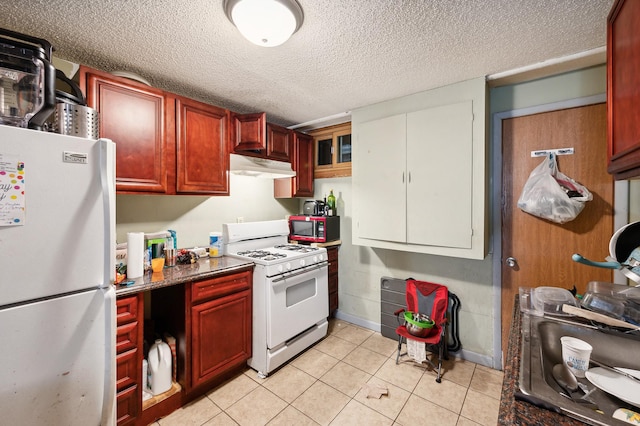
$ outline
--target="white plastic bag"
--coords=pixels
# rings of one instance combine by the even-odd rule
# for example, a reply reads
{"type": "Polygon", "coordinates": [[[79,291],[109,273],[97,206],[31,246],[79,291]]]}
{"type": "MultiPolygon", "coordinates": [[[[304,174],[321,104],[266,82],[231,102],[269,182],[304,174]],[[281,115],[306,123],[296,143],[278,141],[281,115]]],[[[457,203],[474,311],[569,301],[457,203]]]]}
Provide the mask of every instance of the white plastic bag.
{"type": "Polygon", "coordinates": [[[586,202],[592,200],[592,195],[588,189],[562,173],[558,169],[555,153],[549,153],[543,162],[533,170],[524,186],[522,193],[517,203],[518,208],[532,215],[561,224],[575,219],[583,209],[586,202]]]}

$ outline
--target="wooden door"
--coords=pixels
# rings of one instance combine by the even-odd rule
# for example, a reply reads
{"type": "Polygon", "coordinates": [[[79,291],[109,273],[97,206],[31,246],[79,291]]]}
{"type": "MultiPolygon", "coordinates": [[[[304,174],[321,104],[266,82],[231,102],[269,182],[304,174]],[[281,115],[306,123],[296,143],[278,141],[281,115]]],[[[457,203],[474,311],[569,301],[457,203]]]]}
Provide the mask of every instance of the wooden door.
{"type": "Polygon", "coordinates": [[[613,178],[607,173],[606,104],[592,105],[502,120],[502,151],[503,167],[502,186],[502,341],[503,355],[506,350],[508,333],[512,318],[514,298],[520,287],[554,286],[570,289],[575,285],[579,293],[583,293],[589,281],[612,281],[613,275],[611,270],[577,264],[571,260],[572,253],[579,253],[590,259],[601,261],[608,255],[608,244],[613,232],[613,178]],[[593,195],[593,200],[587,203],[584,209],[576,219],[561,225],[532,216],[517,208],[517,201],[530,172],[543,161],[543,157],[531,157],[530,151],[561,148],[573,147],[576,154],[557,157],[559,170],[588,188],[593,195]],[[509,257],[516,258],[516,268],[507,267],[505,260],[509,257]]]}
{"type": "Polygon", "coordinates": [[[229,187],[228,172],[229,168],[227,114],[226,110],[185,98],[178,97],[176,101],[177,121],[176,182],[176,189],[177,193],[202,194],[229,195],[229,187]]]}

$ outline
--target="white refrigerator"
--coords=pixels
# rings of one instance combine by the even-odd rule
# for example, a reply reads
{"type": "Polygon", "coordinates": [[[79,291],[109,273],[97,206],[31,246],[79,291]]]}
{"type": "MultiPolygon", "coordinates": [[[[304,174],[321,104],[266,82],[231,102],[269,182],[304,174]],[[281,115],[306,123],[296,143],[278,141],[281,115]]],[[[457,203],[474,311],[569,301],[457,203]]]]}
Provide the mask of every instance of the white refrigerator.
{"type": "Polygon", "coordinates": [[[0,125],[0,425],[112,425],[116,423],[115,307],[114,272],[115,232],[115,144],[108,140],[93,140],[0,125]]]}

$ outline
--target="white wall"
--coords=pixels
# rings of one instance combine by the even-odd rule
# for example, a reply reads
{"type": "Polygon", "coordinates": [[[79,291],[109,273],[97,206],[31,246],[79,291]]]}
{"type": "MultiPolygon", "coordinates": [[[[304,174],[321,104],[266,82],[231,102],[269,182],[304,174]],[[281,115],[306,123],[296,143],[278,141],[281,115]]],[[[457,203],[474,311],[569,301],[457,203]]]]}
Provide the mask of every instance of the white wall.
{"type": "Polygon", "coordinates": [[[125,242],[127,232],[153,232],[170,229],[177,230],[178,247],[208,246],[209,231],[221,231],[223,223],[237,222],[237,218],[242,217],[245,222],[264,220],[282,219],[289,215],[299,213],[298,199],[274,199],[273,194],[273,180],[242,176],[230,175],[230,196],[217,196],[213,197],[199,196],[128,195],[117,195],[116,204],[117,242],[125,242]]]}

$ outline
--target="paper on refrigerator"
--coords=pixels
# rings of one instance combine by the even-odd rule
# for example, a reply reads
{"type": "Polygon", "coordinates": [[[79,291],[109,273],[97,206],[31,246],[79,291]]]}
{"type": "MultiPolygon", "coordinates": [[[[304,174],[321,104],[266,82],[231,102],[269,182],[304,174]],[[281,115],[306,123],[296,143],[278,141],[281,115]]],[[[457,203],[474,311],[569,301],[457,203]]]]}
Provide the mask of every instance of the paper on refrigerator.
{"type": "Polygon", "coordinates": [[[24,225],[25,219],[25,171],[24,163],[20,161],[16,155],[11,155],[0,153],[0,226],[19,226],[24,225]]]}

